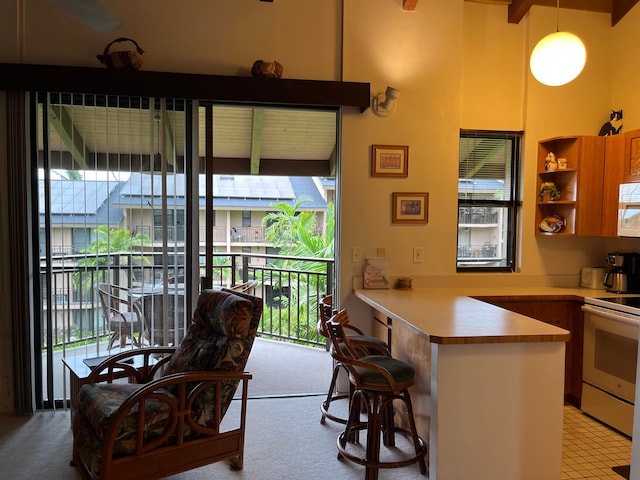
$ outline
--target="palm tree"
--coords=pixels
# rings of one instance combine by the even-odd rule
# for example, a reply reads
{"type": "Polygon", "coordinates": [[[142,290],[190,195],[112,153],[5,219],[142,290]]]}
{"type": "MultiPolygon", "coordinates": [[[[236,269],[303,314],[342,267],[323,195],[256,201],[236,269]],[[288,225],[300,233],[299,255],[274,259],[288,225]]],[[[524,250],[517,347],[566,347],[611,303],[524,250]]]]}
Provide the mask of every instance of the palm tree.
{"type": "MultiPolygon", "coordinates": [[[[266,237],[268,241],[279,247],[282,255],[296,257],[300,260],[279,260],[273,263],[275,267],[298,273],[291,273],[289,277],[289,309],[293,308],[295,314],[309,319],[317,317],[317,305],[318,299],[313,292],[328,291],[333,287],[329,285],[318,285],[318,280],[324,278],[315,274],[325,272],[324,265],[309,258],[334,258],[334,207],[332,203],[328,204],[323,233],[319,236],[316,232],[317,217],[315,213],[299,211],[300,205],[309,200],[302,198],[290,205],[282,202],[270,205],[277,210],[266,215],[263,220],[263,225],[267,225],[266,237]],[[299,298],[306,298],[310,301],[298,302],[299,298]]],[[[308,331],[297,331],[299,338],[306,338],[315,339],[318,335],[315,329],[315,322],[307,322],[308,331]]]]}
{"type": "Polygon", "coordinates": [[[74,274],[74,284],[77,289],[81,285],[84,292],[88,291],[94,283],[94,275],[100,266],[107,266],[113,257],[125,255],[134,259],[149,263],[149,259],[142,255],[131,255],[136,250],[140,250],[143,245],[151,243],[151,238],[146,234],[137,232],[133,234],[129,230],[123,229],[112,228],[107,225],[101,225],[93,230],[95,239],[78,252],[86,255],[75,262],[78,267],[85,267],[84,271],[79,271],[74,274]]]}

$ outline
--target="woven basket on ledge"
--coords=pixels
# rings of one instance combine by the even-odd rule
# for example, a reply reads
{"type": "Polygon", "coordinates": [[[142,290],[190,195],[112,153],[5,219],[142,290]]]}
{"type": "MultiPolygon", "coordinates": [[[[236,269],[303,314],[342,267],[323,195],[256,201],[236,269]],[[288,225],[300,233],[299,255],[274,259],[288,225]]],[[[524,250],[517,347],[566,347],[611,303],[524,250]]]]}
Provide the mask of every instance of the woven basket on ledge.
{"type": "Polygon", "coordinates": [[[114,40],[105,47],[103,54],[98,54],[97,57],[99,61],[109,68],[131,69],[136,70],[140,68],[143,62],[143,58],[142,55],[144,52],[135,40],[122,37],[114,40]],[[111,47],[115,44],[121,42],[131,42],[136,46],[135,50],[110,52],[111,47]]]}

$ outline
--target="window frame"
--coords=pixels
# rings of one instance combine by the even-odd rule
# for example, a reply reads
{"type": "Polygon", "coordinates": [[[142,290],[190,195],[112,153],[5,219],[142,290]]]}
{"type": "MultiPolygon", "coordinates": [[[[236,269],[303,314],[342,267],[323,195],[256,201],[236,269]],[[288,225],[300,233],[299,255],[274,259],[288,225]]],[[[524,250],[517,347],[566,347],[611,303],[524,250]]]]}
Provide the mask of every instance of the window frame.
{"type": "MultiPolygon", "coordinates": [[[[510,139],[513,143],[511,151],[510,171],[509,200],[494,200],[484,199],[480,200],[460,198],[460,190],[458,190],[458,213],[456,243],[456,273],[482,272],[515,273],[518,269],[517,254],[520,235],[519,223],[522,205],[522,166],[524,151],[524,131],[483,130],[461,129],[459,138],[477,138],[481,137],[490,138],[510,139]],[[472,208],[474,207],[491,208],[507,208],[507,223],[506,227],[507,235],[505,242],[506,254],[503,256],[507,265],[491,266],[482,265],[477,267],[471,264],[460,266],[458,252],[459,246],[460,214],[461,208],[472,208]]],[[[459,177],[458,186],[461,179],[459,177]]]]}

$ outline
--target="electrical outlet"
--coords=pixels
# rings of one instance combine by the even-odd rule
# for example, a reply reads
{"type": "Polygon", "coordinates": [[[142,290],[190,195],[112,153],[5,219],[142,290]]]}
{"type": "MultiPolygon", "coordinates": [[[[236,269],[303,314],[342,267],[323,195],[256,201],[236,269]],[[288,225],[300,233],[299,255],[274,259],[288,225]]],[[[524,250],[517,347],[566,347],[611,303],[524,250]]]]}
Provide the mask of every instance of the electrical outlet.
{"type": "Polygon", "coordinates": [[[383,247],[378,247],[377,250],[377,256],[382,257],[386,256],[386,249],[383,247]]]}
{"type": "Polygon", "coordinates": [[[358,263],[362,261],[362,251],[361,247],[353,247],[352,250],[352,262],[354,263],[358,263]]]}
{"type": "Polygon", "coordinates": [[[423,247],[414,247],[413,250],[413,263],[422,263],[423,261],[424,251],[423,247]]]}

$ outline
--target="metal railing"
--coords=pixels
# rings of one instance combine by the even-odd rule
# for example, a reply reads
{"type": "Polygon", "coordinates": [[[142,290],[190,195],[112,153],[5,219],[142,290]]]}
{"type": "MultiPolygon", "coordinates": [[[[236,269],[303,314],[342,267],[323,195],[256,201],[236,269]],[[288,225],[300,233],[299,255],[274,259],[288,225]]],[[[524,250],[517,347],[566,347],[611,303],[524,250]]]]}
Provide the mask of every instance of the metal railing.
{"type": "Polygon", "coordinates": [[[474,225],[493,224],[497,224],[499,216],[498,211],[492,207],[464,207],[459,209],[459,217],[458,222],[459,224],[474,225]]]}
{"type": "Polygon", "coordinates": [[[458,260],[470,259],[477,260],[496,260],[498,253],[498,244],[485,244],[477,245],[469,244],[467,245],[458,245],[457,252],[457,256],[458,260]]]}
{"type": "MultiPolygon", "coordinates": [[[[325,293],[333,291],[334,279],[334,263],[333,259],[290,257],[274,255],[242,253],[214,253],[214,276],[210,281],[213,286],[231,287],[249,280],[258,280],[258,285],[254,294],[263,298],[264,308],[263,315],[259,328],[259,334],[266,337],[315,346],[325,345],[325,339],[317,333],[318,301],[325,293]]],[[[92,256],[92,266],[79,266],[77,261],[85,257],[71,255],[56,259],[50,266],[50,273],[43,268],[41,272],[43,317],[42,344],[45,348],[50,345],[54,348],[84,342],[96,342],[108,336],[110,332],[103,317],[97,292],[97,283],[104,282],[127,287],[141,292],[153,290],[164,283],[162,267],[148,262],[146,258],[129,253],[92,256]],[[46,282],[49,274],[51,284],[46,282]]],[[[169,277],[177,277],[185,273],[182,266],[169,267],[169,277]]],[[[188,325],[190,319],[183,318],[184,326],[188,325]]]]}

